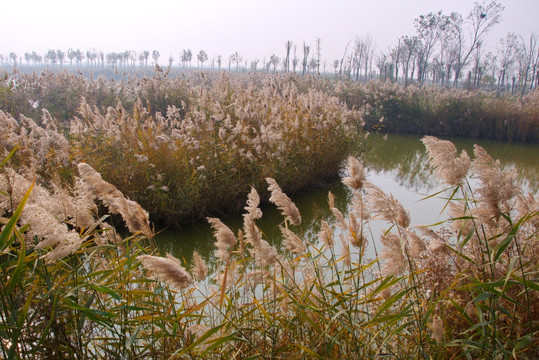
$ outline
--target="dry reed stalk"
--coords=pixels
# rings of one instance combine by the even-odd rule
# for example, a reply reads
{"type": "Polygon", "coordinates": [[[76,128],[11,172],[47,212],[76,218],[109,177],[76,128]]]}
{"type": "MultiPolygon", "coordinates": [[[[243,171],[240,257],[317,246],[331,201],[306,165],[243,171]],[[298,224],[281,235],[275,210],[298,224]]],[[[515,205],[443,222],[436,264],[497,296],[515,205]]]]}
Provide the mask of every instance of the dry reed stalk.
{"type": "Polygon", "coordinates": [[[88,187],[92,194],[104,202],[111,213],[120,214],[124,220],[130,232],[135,233],[139,232],[150,238],[154,236],[149,223],[148,213],[136,202],[126,199],[120,191],[116,189],[113,185],[103,180],[100,174],[95,171],[91,166],[85,163],[79,163],[78,166],[79,173],[82,179],[88,187]]]}
{"type": "Polygon", "coordinates": [[[137,257],[138,259],[146,270],[150,271],[152,277],[158,281],[162,281],[172,288],[180,291],[190,286],[193,282],[191,275],[187,272],[178,259],[168,253],[166,258],[148,255],[141,255],[137,257]]]}
{"type": "Polygon", "coordinates": [[[301,225],[301,216],[298,209],[288,196],[282,192],[282,190],[273,178],[265,178],[269,185],[268,190],[272,193],[269,200],[275,204],[281,212],[285,219],[289,221],[292,225],[301,225]]]}

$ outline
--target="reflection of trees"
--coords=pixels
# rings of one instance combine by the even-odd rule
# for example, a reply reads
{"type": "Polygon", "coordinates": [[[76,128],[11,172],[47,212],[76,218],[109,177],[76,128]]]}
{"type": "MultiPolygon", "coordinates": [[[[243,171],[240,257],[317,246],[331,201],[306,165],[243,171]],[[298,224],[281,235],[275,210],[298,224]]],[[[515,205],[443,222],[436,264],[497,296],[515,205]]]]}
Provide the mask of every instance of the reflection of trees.
{"type": "Polygon", "coordinates": [[[418,192],[424,192],[432,190],[437,184],[433,176],[433,171],[428,165],[428,158],[423,145],[416,136],[393,136],[386,138],[379,135],[373,135],[369,137],[369,145],[368,150],[362,159],[365,167],[372,171],[391,173],[392,175],[399,184],[418,192]]]}
{"type": "MultiPolygon", "coordinates": [[[[433,190],[437,182],[428,163],[428,159],[425,149],[418,136],[394,135],[385,139],[380,135],[370,135],[369,140],[369,149],[362,159],[366,167],[373,171],[388,173],[400,184],[418,192],[427,192],[433,190]]],[[[499,159],[503,167],[515,167],[517,171],[517,180],[532,191],[537,192],[539,188],[539,168],[537,161],[538,145],[471,139],[455,138],[450,140],[456,145],[459,154],[463,148],[473,158],[473,145],[477,143],[481,146],[495,159],[499,159]]]]}

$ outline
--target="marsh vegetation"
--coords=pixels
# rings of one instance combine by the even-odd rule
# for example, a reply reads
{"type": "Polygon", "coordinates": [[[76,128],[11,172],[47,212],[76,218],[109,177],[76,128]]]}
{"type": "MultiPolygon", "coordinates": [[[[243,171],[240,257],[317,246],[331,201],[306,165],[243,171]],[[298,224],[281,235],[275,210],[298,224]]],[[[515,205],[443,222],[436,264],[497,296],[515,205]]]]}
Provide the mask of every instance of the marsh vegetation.
{"type": "MultiPolygon", "coordinates": [[[[397,199],[366,179],[361,159],[367,150],[365,129],[398,127],[400,111],[406,122],[414,122],[404,109],[421,102],[420,110],[436,117],[458,118],[444,104],[460,98],[464,109],[468,101],[501,101],[494,122],[509,139],[537,140],[537,91],[518,99],[475,96],[464,92],[402,88],[386,83],[360,85],[319,78],[258,74],[195,74],[189,78],[170,78],[161,73],[151,78],[130,78],[120,82],[103,79],[88,80],[76,75],[47,73],[6,79],[2,84],[0,131],[3,154],[0,177],[0,207],[3,227],[0,234],[1,348],[3,358],[145,358],[355,358],[385,356],[396,358],[537,358],[538,196],[518,181],[515,172],[500,165],[481,146],[459,154],[453,143],[430,136],[422,137],[433,173],[446,190],[432,195],[441,197],[446,216],[431,227],[411,223],[409,212],[397,199]],[[154,236],[164,224],[170,225],[204,217],[215,233],[215,260],[209,265],[197,252],[190,261],[157,251],[154,236]],[[332,216],[320,221],[313,237],[290,195],[335,179],[341,170],[351,196],[351,207],[346,211],[330,192],[326,199],[332,216]],[[279,241],[274,242],[256,225],[263,216],[261,202],[275,206],[281,215],[279,241]],[[231,230],[219,217],[234,211],[242,213],[242,224],[231,230]],[[373,220],[386,224],[380,238],[373,238],[369,229],[373,220]],[[381,243],[377,257],[366,254],[368,243],[381,243]],[[405,107],[390,108],[386,102],[397,97],[405,107]],[[56,94],[57,104],[45,94],[56,94]]],[[[493,104],[469,107],[490,114],[493,104]]],[[[418,127],[429,128],[428,121],[418,119],[418,127]]],[[[464,117],[465,124],[481,115],[464,117]]]]}

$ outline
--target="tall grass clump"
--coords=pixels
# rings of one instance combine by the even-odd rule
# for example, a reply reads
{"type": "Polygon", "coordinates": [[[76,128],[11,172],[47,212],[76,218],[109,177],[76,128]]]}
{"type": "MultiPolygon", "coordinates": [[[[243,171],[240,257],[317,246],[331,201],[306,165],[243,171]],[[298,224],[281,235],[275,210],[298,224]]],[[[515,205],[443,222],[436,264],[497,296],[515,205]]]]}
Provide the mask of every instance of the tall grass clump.
{"type": "MultiPolygon", "coordinates": [[[[82,73],[74,74],[64,71],[57,73],[45,70],[40,73],[27,74],[15,72],[0,79],[0,109],[11,114],[15,117],[23,115],[39,123],[42,111],[47,110],[53,118],[57,119],[61,128],[66,128],[70,120],[77,115],[82,97],[90,105],[104,111],[111,106],[116,106],[119,102],[130,111],[139,98],[153,114],[157,112],[166,113],[167,106],[174,105],[178,107],[182,104],[189,104],[189,90],[185,85],[188,81],[170,77],[168,72],[158,72],[152,76],[139,76],[135,74],[123,74],[116,79],[101,75],[95,78],[91,75],[87,78],[82,73]]],[[[197,78],[193,76],[192,82],[198,82],[197,78]]]]}
{"type": "Polygon", "coordinates": [[[430,226],[411,224],[408,212],[397,199],[366,180],[362,164],[353,157],[349,159],[344,183],[349,187],[353,199],[350,211],[346,214],[336,208],[333,196],[329,194],[328,201],[334,220],[320,223],[318,235],[311,237],[301,231],[301,215],[273,179],[267,179],[272,201],[278,206],[284,217],[281,227],[284,249],[277,249],[266,240],[255,223],[263,215],[258,207],[260,197],[254,188],[249,194],[242,228],[236,233],[215,217],[208,220],[215,231],[216,265],[197,297],[206,306],[193,331],[196,341],[186,349],[178,349],[173,355],[195,354],[202,357],[252,357],[363,358],[378,357],[401,358],[508,358],[531,359],[537,357],[537,301],[539,296],[537,278],[538,204],[536,195],[523,193],[514,181],[512,172],[501,168],[482,148],[476,146],[472,160],[465,151],[459,155],[452,143],[428,136],[422,140],[427,147],[435,174],[448,188],[438,194],[447,199],[445,219],[430,226]],[[374,220],[388,224],[379,239],[372,239],[370,230],[374,220]],[[366,259],[365,250],[370,241],[378,246],[378,259],[366,259]]]}
{"type": "Polygon", "coordinates": [[[3,225],[0,235],[0,320],[0,345],[2,358],[44,359],[53,357],[75,359],[104,358],[323,358],[537,358],[538,285],[537,280],[539,209],[537,194],[525,194],[515,182],[512,171],[503,169],[480,146],[475,148],[473,160],[465,151],[459,154],[452,143],[428,136],[423,139],[436,175],[448,188],[437,195],[447,199],[445,218],[433,226],[412,225],[408,212],[397,199],[368,181],[360,161],[350,156],[343,181],[349,187],[352,205],[347,213],[337,208],[332,193],[327,196],[333,220],[321,221],[315,235],[304,232],[300,212],[275,179],[266,177],[263,196],[253,187],[248,191],[242,229],[231,229],[216,217],[207,218],[215,233],[215,262],[208,264],[196,253],[190,265],[169,254],[162,256],[153,252],[147,213],[85,163],[77,165],[74,187],[35,177],[35,173],[13,161],[16,149],[7,154],[0,173],[0,207],[3,225]],[[255,223],[264,215],[259,207],[261,196],[268,197],[284,216],[280,226],[283,248],[275,247],[255,223]],[[372,237],[371,227],[376,220],[387,224],[379,239],[372,237]],[[122,239],[115,230],[116,220],[124,222],[132,234],[122,239]],[[379,257],[371,260],[366,255],[367,246],[376,246],[379,257]],[[103,209],[119,215],[110,218],[103,209]]]}
{"type": "Polygon", "coordinates": [[[380,82],[371,82],[366,84],[354,83],[342,83],[336,86],[335,91],[349,106],[364,109],[364,117],[367,129],[391,132],[424,135],[473,137],[479,138],[528,142],[539,142],[539,93],[534,91],[522,96],[516,96],[478,91],[469,92],[464,90],[411,85],[406,87],[400,85],[380,82]]]}
{"type": "Polygon", "coordinates": [[[106,180],[116,186],[129,197],[139,202],[144,208],[151,209],[153,219],[169,224],[175,224],[186,219],[242,209],[239,199],[252,186],[260,190],[266,177],[275,178],[286,191],[293,192],[319,184],[338,173],[341,161],[352,152],[357,150],[361,135],[358,126],[361,122],[359,113],[350,111],[334,97],[322,92],[312,91],[300,93],[291,81],[283,77],[264,77],[254,82],[250,79],[220,77],[208,79],[206,84],[191,87],[190,105],[169,106],[166,114],[153,114],[138,101],[131,112],[119,105],[102,113],[85,102],[81,104],[79,116],[71,120],[70,137],[74,157],[79,161],[87,162],[98,170],[106,180]]]}

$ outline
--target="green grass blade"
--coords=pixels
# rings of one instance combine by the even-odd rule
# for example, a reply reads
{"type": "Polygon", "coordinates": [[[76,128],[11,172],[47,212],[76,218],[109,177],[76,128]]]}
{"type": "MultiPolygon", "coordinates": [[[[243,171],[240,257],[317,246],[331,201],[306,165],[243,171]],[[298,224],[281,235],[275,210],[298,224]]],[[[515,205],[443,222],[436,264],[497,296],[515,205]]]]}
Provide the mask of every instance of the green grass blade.
{"type": "Polygon", "coordinates": [[[9,221],[5,226],[0,235],[0,251],[4,250],[19,219],[22,213],[24,207],[26,203],[35,184],[35,181],[34,181],[19,204],[9,221]]]}

